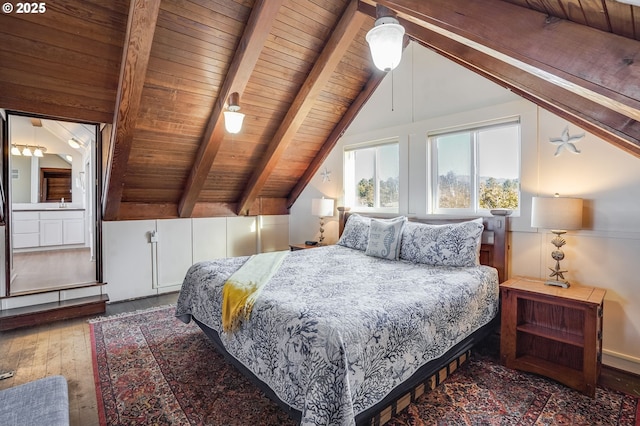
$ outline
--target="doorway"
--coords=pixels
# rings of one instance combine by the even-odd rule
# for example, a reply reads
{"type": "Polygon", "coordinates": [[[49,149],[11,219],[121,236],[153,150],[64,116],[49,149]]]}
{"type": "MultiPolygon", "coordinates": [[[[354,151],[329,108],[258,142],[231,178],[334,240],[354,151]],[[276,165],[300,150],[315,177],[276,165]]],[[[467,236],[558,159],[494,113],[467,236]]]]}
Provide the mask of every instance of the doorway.
{"type": "Polygon", "coordinates": [[[8,130],[5,160],[8,168],[6,187],[8,217],[6,231],[8,261],[7,296],[17,296],[93,285],[101,281],[99,239],[97,215],[98,203],[96,180],[98,167],[97,156],[100,134],[98,125],[25,115],[8,112],[8,130]]]}

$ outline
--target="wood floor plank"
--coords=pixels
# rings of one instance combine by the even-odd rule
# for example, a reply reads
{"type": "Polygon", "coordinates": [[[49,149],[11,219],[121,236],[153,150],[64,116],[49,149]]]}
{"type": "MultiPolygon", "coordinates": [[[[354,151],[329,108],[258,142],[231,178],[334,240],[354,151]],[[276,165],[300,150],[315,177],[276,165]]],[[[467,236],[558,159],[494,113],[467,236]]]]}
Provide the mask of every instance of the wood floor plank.
{"type": "Polygon", "coordinates": [[[60,330],[60,323],[54,323],[51,327],[47,344],[47,350],[46,355],[47,359],[46,364],[45,377],[50,376],[62,374],[62,356],[61,351],[62,341],[62,336],[60,330]]]}
{"type": "Polygon", "coordinates": [[[47,352],[48,350],[50,326],[49,324],[38,326],[38,330],[36,344],[33,360],[27,371],[28,371],[24,383],[46,377],[47,364],[48,356],[47,352]]]}

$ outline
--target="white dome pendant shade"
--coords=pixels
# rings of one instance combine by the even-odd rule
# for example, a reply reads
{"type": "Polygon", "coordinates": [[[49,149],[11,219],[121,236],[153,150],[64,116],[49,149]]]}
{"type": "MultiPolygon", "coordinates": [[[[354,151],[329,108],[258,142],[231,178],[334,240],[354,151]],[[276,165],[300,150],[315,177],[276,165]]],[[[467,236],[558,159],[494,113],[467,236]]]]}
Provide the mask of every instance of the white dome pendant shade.
{"type": "Polygon", "coordinates": [[[238,112],[240,110],[239,101],[239,95],[236,91],[229,96],[229,105],[226,112],[224,110],[225,127],[228,133],[236,134],[240,132],[242,128],[243,121],[245,114],[238,112]]]}
{"type": "Polygon", "coordinates": [[[245,115],[236,111],[231,110],[231,106],[230,109],[224,112],[225,120],[225,127],[228,133],[236,134],[240,132],[242,128],[243,120],[245,115]]]}
{"type": "Polygon", "coordinates": [[[388,16],[378,18],[375,22],[374,27],[366,34],[366,39],[369,44],[373,61],[376,67],[382,71],[389,72],[399,65],[402,55],[403,38],[405,33],[404,27],[400,25],[397,19],[388,16]]]}

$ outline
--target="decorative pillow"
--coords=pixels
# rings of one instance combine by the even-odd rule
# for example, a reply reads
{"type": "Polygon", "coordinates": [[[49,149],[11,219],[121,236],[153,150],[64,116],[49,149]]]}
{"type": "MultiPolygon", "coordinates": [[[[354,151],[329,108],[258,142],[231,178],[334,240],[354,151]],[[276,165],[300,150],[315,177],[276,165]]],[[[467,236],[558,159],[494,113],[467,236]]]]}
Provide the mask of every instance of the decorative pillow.
{"type": "Polygon", "coordinates": [[[462,267],[479,265],[479,254],[483,229],[482,218],[471,221],[442,225],[437,225],[409,222],[405,225],[403,229],[400,253],[400,258],[416,263],[422,263],[434,266],[451,266],[462,267]]]}
{"type": "Polygon", "coordinates": [[[402,228],[406,221],[406,217],[399,217],[392,220],[385,220],[371,219],[370,224],[368,242],[366,250],[366,255],[392,260],[397,260],[399,255],[402,232],[402,228]]]}
{"type": "Polygon", "coordinates": [[[351,214],[346,223],[342,235],[337,243],[339,245],[354,249],[363,251],[367,249],[369,232],[370,222],[371,219],[355,214],[351,214]]]}

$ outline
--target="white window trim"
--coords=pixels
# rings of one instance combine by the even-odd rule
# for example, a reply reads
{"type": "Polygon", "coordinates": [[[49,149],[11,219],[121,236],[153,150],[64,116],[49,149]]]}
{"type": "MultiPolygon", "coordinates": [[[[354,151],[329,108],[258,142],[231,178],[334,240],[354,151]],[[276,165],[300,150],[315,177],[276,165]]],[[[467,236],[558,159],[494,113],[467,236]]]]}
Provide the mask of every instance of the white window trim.
{"type": "MultiPolygon", "coordinates": [[[[389,145],[397,145],[400,151],[400,142],[398,137],[392,137],[383,139],[347,145],[343,147],[343,152],[342,156],[343,162],[343,187],[345,188],[354,186],[356,181],[347,183],[347,179],[351,179],[354,173],[350,172],[350,168],[345,160],[345,154],[348,152],[372,148],[389,145]]],[[[392,207],[371,207],[350,205],[352,212],[373,213],[384,213],[397,214],[400,210],[400,205],[396,208],[392,207]]],[[[374,170],[374,182],[378,182],[379,164],[379,159],[376,155],[376,162],[374,170]]],[[[380,191],[379,185],[374,185],[376,193],[374,196],[378,203],[380,198],[379,189],[380,191]]],[[[345,203],[346,201],[346,192],[345,194],[345,203]]]]}
{"type": "MultiPolygon", "coordinates": [[[[474,215],[491,216],[489,209],[475,208],[478,204],[478,194],[479,184],[477,171],[479,167],[477,132],[495,127],[501,127],[507,125],[514,124],[518,125],[519,142],[518,153],[518,162],[521,164],[520,158],[522,149],[522,121],[519,115],[494,120],[490,120],[470,125],[461,125],[433,131],[427,133],[427,153],[431,157],[427,159],[427,164],[430,169],[428,175],[427,214],[447,216],[474,215]],[[472,133],[471,148],[470,175],[472,180],[471,203],[471,208],[437,208],[437,186],[438,182],[437,153],[436,137],[443,135],[455,134],[456,133],[472,133]]],[[[522,168],[520,167],[518,180],[521,185],[522,173],[522,168]]],[[[518,192],[521,200],[522,192],[522,188],[519,187],[518,192]]],[[[518,209],[515,213],[518,215],[520,210],[518,209]]]]}

